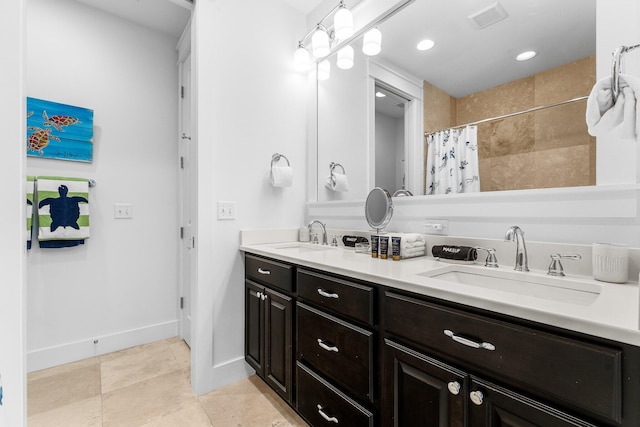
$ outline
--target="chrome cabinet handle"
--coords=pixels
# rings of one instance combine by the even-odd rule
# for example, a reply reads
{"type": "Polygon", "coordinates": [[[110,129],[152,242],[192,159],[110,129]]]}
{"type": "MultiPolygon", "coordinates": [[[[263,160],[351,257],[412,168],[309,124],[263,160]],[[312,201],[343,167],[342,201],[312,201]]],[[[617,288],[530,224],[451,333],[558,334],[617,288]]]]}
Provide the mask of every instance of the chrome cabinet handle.
{"type": "Polygon", "coordinates": [[[263,300],[263,301],[267,299],[268,297],[269,296],[265,294],[261,294],[261,300],[263,300]]]}
{"type": "Polygon", "coordinates": [[[263,295],[261,292],[256,292],[255,296],[260,299],[262,299],[263,295]]]}
{"type": "Polygon", "coordinates": [[[268,270],[263,270],[263,269],[259,267],[258,270],[257,268],[258,273],[265,275],[269,275],[272,273],[268,270]]]}
{"type": "Polygon", "coordinates": [[[470,399],[474,404],[478,406],[482,405],[484,397],[482,392],[480,391],[473,391],[471,392],[470,393],[470,399]]]}
{"type": "Polygon", "coordinates": [[[339,352],[339,349],[335,346],[328,346],[328,345],[324,343],[322,339],[318,338],[317,341],[319,346],[325,350],[328,351],[339,352]]]}
{"type": "Polygon", "coordinates": [[[461,387],[460,383],[457,381],[452,381],[447,384],[449,392],[454,395],[458,395],[460,391],[461,387]]]}
{"type": "Polygon", "coordinates": [[[322,296],[328,298],[334,298],[338,299],[339,297],[339,295],[335,293],[329,293],[319,288],[318,287],[317,292],[322,296]]]}
{"type": "Polygon", "coordinates": [[[470,347],[475,348],[483,349],[491,351],[495,350],[495,346],[493,344],[486,342],[479,343],[462,337],[458,336],[450,330],[444,330],[444,334],[451,338],[455,341],[459,343],[470,347]]]}
{"type": "Polygon", "coordinates": [[[318,411],[318,412],[326,421],[331,422],[338,424],[338,419],[335,417],[330,417],[326,414],[325,414],[323,410],[324,408],[319,404],[317,405],[318,411]]]}

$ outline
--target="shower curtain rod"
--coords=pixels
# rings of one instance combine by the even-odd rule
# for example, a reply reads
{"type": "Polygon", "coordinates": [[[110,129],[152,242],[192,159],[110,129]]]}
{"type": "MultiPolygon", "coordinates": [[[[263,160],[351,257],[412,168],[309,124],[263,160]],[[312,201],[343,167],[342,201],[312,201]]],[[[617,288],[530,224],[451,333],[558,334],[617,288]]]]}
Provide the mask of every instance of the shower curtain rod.
{"type": "Polygon", "coordinates": [[[556,103],[532,108],[522,111],[503,115],[461,125],[458,125],[436,131],[430,132],[425,132],[424,135],[427,136],[439,132],[451,129],[457,129],[489,122],[516,116],[537,111],[558,106],[575,102],[583,100],[587,100],[588,96],[582,96],[576,98],[556,103]]]}

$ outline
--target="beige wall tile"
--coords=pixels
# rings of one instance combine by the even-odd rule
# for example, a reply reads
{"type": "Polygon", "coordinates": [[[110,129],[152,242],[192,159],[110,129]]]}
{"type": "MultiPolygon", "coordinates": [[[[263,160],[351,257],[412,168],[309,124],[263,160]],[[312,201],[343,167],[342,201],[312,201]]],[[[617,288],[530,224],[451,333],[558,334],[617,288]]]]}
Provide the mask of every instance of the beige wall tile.
{"type": "Polygon", "coordinates": [[[542,72],[535,75],[535,105],[537,106],[550,104],[563,101],[582,96],[589,95],[596,80],[596,70],[595,55],[542,72]]]}
{"type": "Polygon", "coordinates": [[[492,165],[490,183],[491,191],[496,191],[537,188],[535,185],[535,153],[526,153],[492,158],[492,165]]]}
{"type": "Polygon", "coordinates": [[[492,132],[491,137],[491,153],[492,157],[499,157],[530,152],[535,151],[534,119],[530,114],[526,114],[492,122],[491,125],[492,132]]]}
{"type": "Polygon", "coordinates": [[[536,188],[544,188],[567,187],[590,185],[590,155],[591,149],[589,145],[583,145],[571,147],[535,152],[536,176],[536,188]]]}
{"type": "Polygon", "coordinates": [[[530,115],[535,117],[535,145],[536,151],[580,145],[587,145],[591,143],[593,139],[588,133],[585,119],[586,107],[586,100],[572,103],[536,112],[530,115]]]}
{"type": "Polygon", "coordinates": [[[424,119],[423,124],[425,133],[432,132],[447,128],[453,125],[455,121],[452,117],[452,111],[455,111],[455,107],[452,108],[452,101],[455,106],[455,99],[445,92],[425,81],[423,86],[424,92],[424,119]]]}

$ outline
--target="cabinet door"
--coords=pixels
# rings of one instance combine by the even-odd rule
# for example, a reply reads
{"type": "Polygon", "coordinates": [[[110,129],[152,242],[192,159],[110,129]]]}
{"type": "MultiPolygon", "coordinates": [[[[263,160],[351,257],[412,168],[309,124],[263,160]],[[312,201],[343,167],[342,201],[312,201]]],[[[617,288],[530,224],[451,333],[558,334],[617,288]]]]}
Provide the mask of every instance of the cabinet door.
{"type": "Polygon", "coordinates": [[[291,402],[292,373],[293,369],[292,362],[292,298],[265,287],[265,339],[264,379],[286,400],[291,402]]]}
{"type": "Polygon", "coordinates": [[[245,359],[250,366],[255,369],[257,374],[262,377],[264,373],[264,368],[263,364],[264,358],[264,305],[262,300],[265,290],[263,286],[258,285],[251,281],[245,280],[245,359]]]}
{"type": "Polygon", "coordinates": [[[465,403],[467,391],[468,376],[464,372],[402,346],[389,340],[385,340],[384,369],[383,413],[383,425],[399,427],[412,426],[447,427],[465,427],[465,403]]]}
{"type": "Polygon", "coordinates": [[[472,377],[469,395],[469,409],[470,427],[595,427],[595,425],[584,421],[523,396],[485,381],[472,377]]]}

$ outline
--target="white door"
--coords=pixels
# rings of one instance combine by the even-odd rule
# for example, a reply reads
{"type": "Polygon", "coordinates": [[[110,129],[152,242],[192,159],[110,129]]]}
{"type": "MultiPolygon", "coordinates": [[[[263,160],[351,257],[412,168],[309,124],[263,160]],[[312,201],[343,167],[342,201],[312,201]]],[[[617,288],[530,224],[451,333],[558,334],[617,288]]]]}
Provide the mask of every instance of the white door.
{"type": "Polygon", "coordinates": [[[180,334],[186,343],[191,347],[191,282],[195,256],[193,231],[194,195],[194,183],[192,164],[191,117],[191,56],[189,52],[179,63],[180,85],[179,152],[179,178],[180,198],[179,203],[180,209],[180,233],[181,237],[179,254],[180,258],[180,293],[179,297],[180,311],[180,334]]]}

